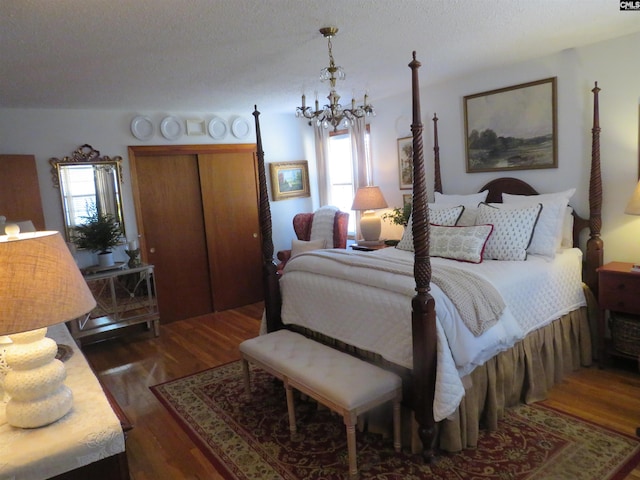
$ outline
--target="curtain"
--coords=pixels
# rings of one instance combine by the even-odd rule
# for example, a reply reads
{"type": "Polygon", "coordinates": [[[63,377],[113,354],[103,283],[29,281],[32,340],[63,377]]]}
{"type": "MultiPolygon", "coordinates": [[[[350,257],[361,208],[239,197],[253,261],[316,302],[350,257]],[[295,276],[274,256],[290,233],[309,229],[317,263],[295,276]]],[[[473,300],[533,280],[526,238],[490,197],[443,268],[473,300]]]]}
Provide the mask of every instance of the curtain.
{"type": "Polygon", "coordinates": [[[319,205],[322,206],[331,204],[331,197],[329,163],[328,155],[329,153],[329,132],[321,124],[319,125],[314,121],[315,148],[316,150],[316,159],[318,176],[319,196],[319,205]]]}
{"type": "Polygon", "coordinates": [[[118,207],[116,197],[117,192],[114,191],[114,175],[116,175],[113,166],[107,165],[94,165],[94,177],[97,209],[100,214],[111,214],[118,218],[118,207]]]}
{"type": "MultiPolygon", "coordinates": [[[[360,187],[373,185],[371,160],[365,147],[366,124],[364,116],[361,118],[357,118],[352,122],[350,132],[351,136],[354,188],[353,196],[360,187]]],[[[360,221],[362,212],[356,211],[356,239],[361,238],[360,229],[360,221]]]]}
{"type": "Polygon", "coordinates": [[[352,122],[350,131],[351,135],[353,169],[354,187],[356,191],[360,187],[373,185],[371,160],[367,154],[368,153],[365,147],[366,126],[365,117],[357,118],[352,122]]]}

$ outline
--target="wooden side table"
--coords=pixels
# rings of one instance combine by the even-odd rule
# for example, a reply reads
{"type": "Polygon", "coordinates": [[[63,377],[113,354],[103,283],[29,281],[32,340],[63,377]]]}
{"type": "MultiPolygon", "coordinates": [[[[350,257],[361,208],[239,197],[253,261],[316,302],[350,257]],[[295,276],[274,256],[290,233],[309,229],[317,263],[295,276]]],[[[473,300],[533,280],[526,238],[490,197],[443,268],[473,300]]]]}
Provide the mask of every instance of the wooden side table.
{"type": "MultiPolygon", "coordinates": [[[[634,315],[640,315],[640,272],[631,272],[632,263],[622,262],[612,262],[598,268],[599,302],[598,337],[598,350],[600,364],[606,363],[609,356],[613,356],[638,359],[640,354],[633,354],[616,350],[615,345],[606,341],[605,337],[607,312],[620,313],[634,315]]],[[[640,338],[638,338],[638,349],[640,353],[640,338]]]]}

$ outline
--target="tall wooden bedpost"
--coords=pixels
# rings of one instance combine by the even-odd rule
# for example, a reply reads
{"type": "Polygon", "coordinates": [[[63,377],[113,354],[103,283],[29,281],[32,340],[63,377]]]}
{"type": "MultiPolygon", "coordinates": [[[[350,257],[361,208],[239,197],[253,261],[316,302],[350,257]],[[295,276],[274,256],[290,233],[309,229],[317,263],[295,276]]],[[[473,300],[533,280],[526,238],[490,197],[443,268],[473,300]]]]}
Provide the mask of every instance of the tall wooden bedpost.
{"type": "Polygon", "coordinates": [[[416,54],[414,50],[412,63],[408,64],[412,71],[412,87],[413,119],[411,127],[413,138],[413,207],[412,224],[415,254],[414,271],[417,292],[412,301],[413,357],[413,408],[418,427],[418,434],[423,444],[423,456],[426,461],[430,462],[434,455],[435,423],[433,413],[433,404],[435,393],[437,340],[436,331],[435,302],[430,293],[431,267],[429,255],[429,220],[423,148],[423,126],[421,120],[419,90],[418,70],[421,65],[416,59],[416,54]]]}
{"type": "Polygon", "coordinates": [[[597,298],[598,292],[598,279],[596,269],[603,264],[603,242],[600,237],[600,233],[602,224],[601,216],[602,196],[602,190],[600,164],[600,137],[599,114],[599,105],[598,98],[600,89],[595,81],[595,86],[592,90],[594,97],[593,116],[592,139],[592,153],[589,192],[589,202],[590,210],[589,221],[590,237],[587,242],[586,251],[586,261],[587,267],[585,271],[584,280],[597,298]]]}
{"type": "Polygon", "coordinates": [[[434,154],[434,192],[442,193],[442,187],[440,165],[440,160],[438,138],[438,128],[437,126],[438,118],[435,112],[433,118],[434,140],[434,148],[433,146],[434,154]]]}
{"type": "Polygon", "coordinates": [[[281,310],[281,304],[279,284],[276,265],[273,259],[274,248],[272,238],[272,226],[266,179],[265,167],[259,120],[260,113],[255,105],[253,114],[255,119],[259,185],[259,221],[261,230],[263,266],[262,270],[263,280],[263,287],[265,298],[265,310],[267,329],[270,332],[280,329],[282,325],[280,316],[281,310]]]}

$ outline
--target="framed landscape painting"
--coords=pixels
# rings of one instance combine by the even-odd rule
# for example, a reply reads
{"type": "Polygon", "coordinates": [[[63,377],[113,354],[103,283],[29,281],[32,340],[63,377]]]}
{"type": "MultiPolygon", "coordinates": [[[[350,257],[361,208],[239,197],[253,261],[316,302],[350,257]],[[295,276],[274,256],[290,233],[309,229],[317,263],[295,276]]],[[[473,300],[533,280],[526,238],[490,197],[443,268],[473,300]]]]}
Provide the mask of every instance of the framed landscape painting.
{"type": "Polygon", "coordinates": [[[401,190],[406,189],[413,189],[413,137],[405,137],[397,140],[398,150],[399,180],[399,187],[401,190]]]}
{"type": "Polygon", "coordinates": [[[270,171],[272,192],[272,196],[274,201],[298,197],[310,197],[310,192],[308,168],[308,163],[306,160],[300,161],[270,163],[270,171]]]}
{"type": "Polygon", "coordinates": [[[557,108],[556,77],[541,80],[476,94],[464,97],[465,132],[466,148],[466,173],[494,171],[557,168],[557,108]]]}

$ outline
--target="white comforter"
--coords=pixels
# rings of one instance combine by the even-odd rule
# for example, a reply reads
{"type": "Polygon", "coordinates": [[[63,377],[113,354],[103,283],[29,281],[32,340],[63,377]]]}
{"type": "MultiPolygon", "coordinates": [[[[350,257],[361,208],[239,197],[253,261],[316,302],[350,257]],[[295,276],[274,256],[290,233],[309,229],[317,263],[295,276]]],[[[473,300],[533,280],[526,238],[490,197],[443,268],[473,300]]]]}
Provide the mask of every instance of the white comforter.
{"type": "MultiPolygon", "coordinates": [[[[380,355],[389,361],[408,368],[412,367],[411,310],[410,298],[415,294],[415,281],[413,277],[413,254],[392,247],[374,252],[324,251],[320,254],[301,255],[289,261],[280,282],[283,300],[282,317],[284,323],[300,325],[380,355]],[[339,261],[347,254],[353,261],[339,261]],[[331,260],[331,255],[336,255],[339,260],[331,260]]],[[[511,347],[530,332],[585,304],[581,280],[581,250],[567,248],[552,261],[531,255],[524,262],[486,261],[478,265],[437,258],[430,259],[434,270],[441,263],[471,270],[489,280],[503,297],[507,307],[499,322],[477,338],[464,325],[451,301],[432,283],[431,290],[436,306],[438,341],[438,367],[434,415],[438,422],[455,412],[464,394],[463,378],[494,355],[511,347]]]]}

